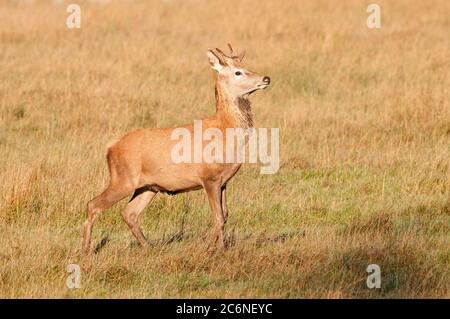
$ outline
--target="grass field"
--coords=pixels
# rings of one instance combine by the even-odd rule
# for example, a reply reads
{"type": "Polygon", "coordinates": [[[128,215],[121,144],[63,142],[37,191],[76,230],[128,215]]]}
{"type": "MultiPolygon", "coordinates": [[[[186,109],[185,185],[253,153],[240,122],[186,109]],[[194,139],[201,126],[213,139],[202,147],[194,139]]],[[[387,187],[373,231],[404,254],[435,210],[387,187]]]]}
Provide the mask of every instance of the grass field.
{"type": "Polygon", "coordinates": [[[450,297],[450,27],[450,1],[380,1],[382,29],[367,29],[367,1],[234,1],[133,1],[100,4],[81,2],[81,29],[66,28],[66,6],[43,1],[1,1],[0,11],[0,297],[128,298],[143,297],[306,297],[335,298],[450,297]],[[230,218],[225,232],[231,247],[211,253],[206,249],[213,232],[213,220],[203,190],[173,197],[160,194],[141,219],[142,228],[152,244],[150,250],[143,253],[120,215],[126,201],[103,213],[94,224],[93,240],[99,249],[89,257],[81,254],[82,227],[87,201],[100,192],[107,182],[106,143],[126,132],[140,127],[164,127],[181,125],[214,112],[213,75],[205,54],[208,47],[225,47],[227,42],[247,51],[246,65],[258,72],[272,76],[272,87],[251,97],[258,127],[280,127],[281,168],[276,175],[259,175],[259,165],[245,165],[229,184],[230,218]],[[66,288],[67,264],[81,265],[81,289],[66,288]],[[367,265],[378,264],[381,268],[381,289],[367,289],[367,265]]]}

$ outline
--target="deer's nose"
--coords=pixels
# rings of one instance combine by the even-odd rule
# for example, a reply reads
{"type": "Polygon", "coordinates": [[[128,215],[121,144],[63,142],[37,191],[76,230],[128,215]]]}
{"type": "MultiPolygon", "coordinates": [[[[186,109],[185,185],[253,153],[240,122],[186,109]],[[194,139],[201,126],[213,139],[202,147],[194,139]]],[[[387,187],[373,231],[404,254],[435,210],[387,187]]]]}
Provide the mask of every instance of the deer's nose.
{"type": "Polygon", "coordinates": [[[271,80],[270,77],[266,76],[263,77],[263,82],[267,84],[270,84],[271,80]]]}

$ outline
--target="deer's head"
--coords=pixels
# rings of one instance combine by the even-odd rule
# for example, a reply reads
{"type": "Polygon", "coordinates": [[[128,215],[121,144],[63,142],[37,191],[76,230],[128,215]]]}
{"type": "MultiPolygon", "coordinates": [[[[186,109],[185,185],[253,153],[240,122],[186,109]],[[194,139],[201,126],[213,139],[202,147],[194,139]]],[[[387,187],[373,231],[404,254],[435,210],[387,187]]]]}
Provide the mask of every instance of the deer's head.
{"type": "Polygon", "coordinates": [[[217,72],[217,82],[221,89],[230,99],[247,98],[249,95],[257,90],[266,88],[270,83],[270,77],[266,76],[262,76],[252,71],[246,69],[242,66],[242,62],[245,52],[239,55],[234,55],[233,50],[230,44],[228,44],[230,51],[230,55],[227,55],[220,50],[216,48],[216,51],[210,50],[207,53],[208,58],[212,68],[217,72]]]}

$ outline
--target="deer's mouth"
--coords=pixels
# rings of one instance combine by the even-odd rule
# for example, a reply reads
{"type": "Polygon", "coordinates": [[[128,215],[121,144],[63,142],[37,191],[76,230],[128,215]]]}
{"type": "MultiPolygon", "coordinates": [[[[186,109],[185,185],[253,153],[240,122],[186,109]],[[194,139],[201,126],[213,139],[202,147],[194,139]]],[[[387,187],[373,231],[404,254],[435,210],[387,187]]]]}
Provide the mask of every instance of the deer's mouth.
{"type": "Polygon", "coordinates": [[[258,84],[256,87],[256,88],[250,90],[243,94],[243,97],[247,97],[256,91],[262,89],[264,89],[270,85],[268,84],[258,84]]]}
{"type": "Polygon", "coordinates": [[[246,97],[247,97],[253,93],[254,92],[258,90],[260,88],[254,88],[256,89],[251,89],[253,90],[248,91],[241,96],[246,97]]]}

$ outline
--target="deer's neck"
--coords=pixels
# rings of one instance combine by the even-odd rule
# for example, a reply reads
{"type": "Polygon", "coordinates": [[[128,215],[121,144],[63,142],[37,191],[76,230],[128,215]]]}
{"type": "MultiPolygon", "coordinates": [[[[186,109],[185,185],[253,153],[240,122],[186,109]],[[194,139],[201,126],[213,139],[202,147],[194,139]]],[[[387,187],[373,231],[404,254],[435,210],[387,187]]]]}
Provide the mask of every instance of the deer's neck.
{"type": "Polygon", "coordinates": [[[232,98],[222,89],[218,83],[216,83],[215,93],[216,99],[216,116],[222,119],[226,122],[225,124],[235,127],[249,128],[254,126],[254,116],[251,109],[251,104],[249,100],[245,98],[240,97],[236,98],[232,98]]]}

